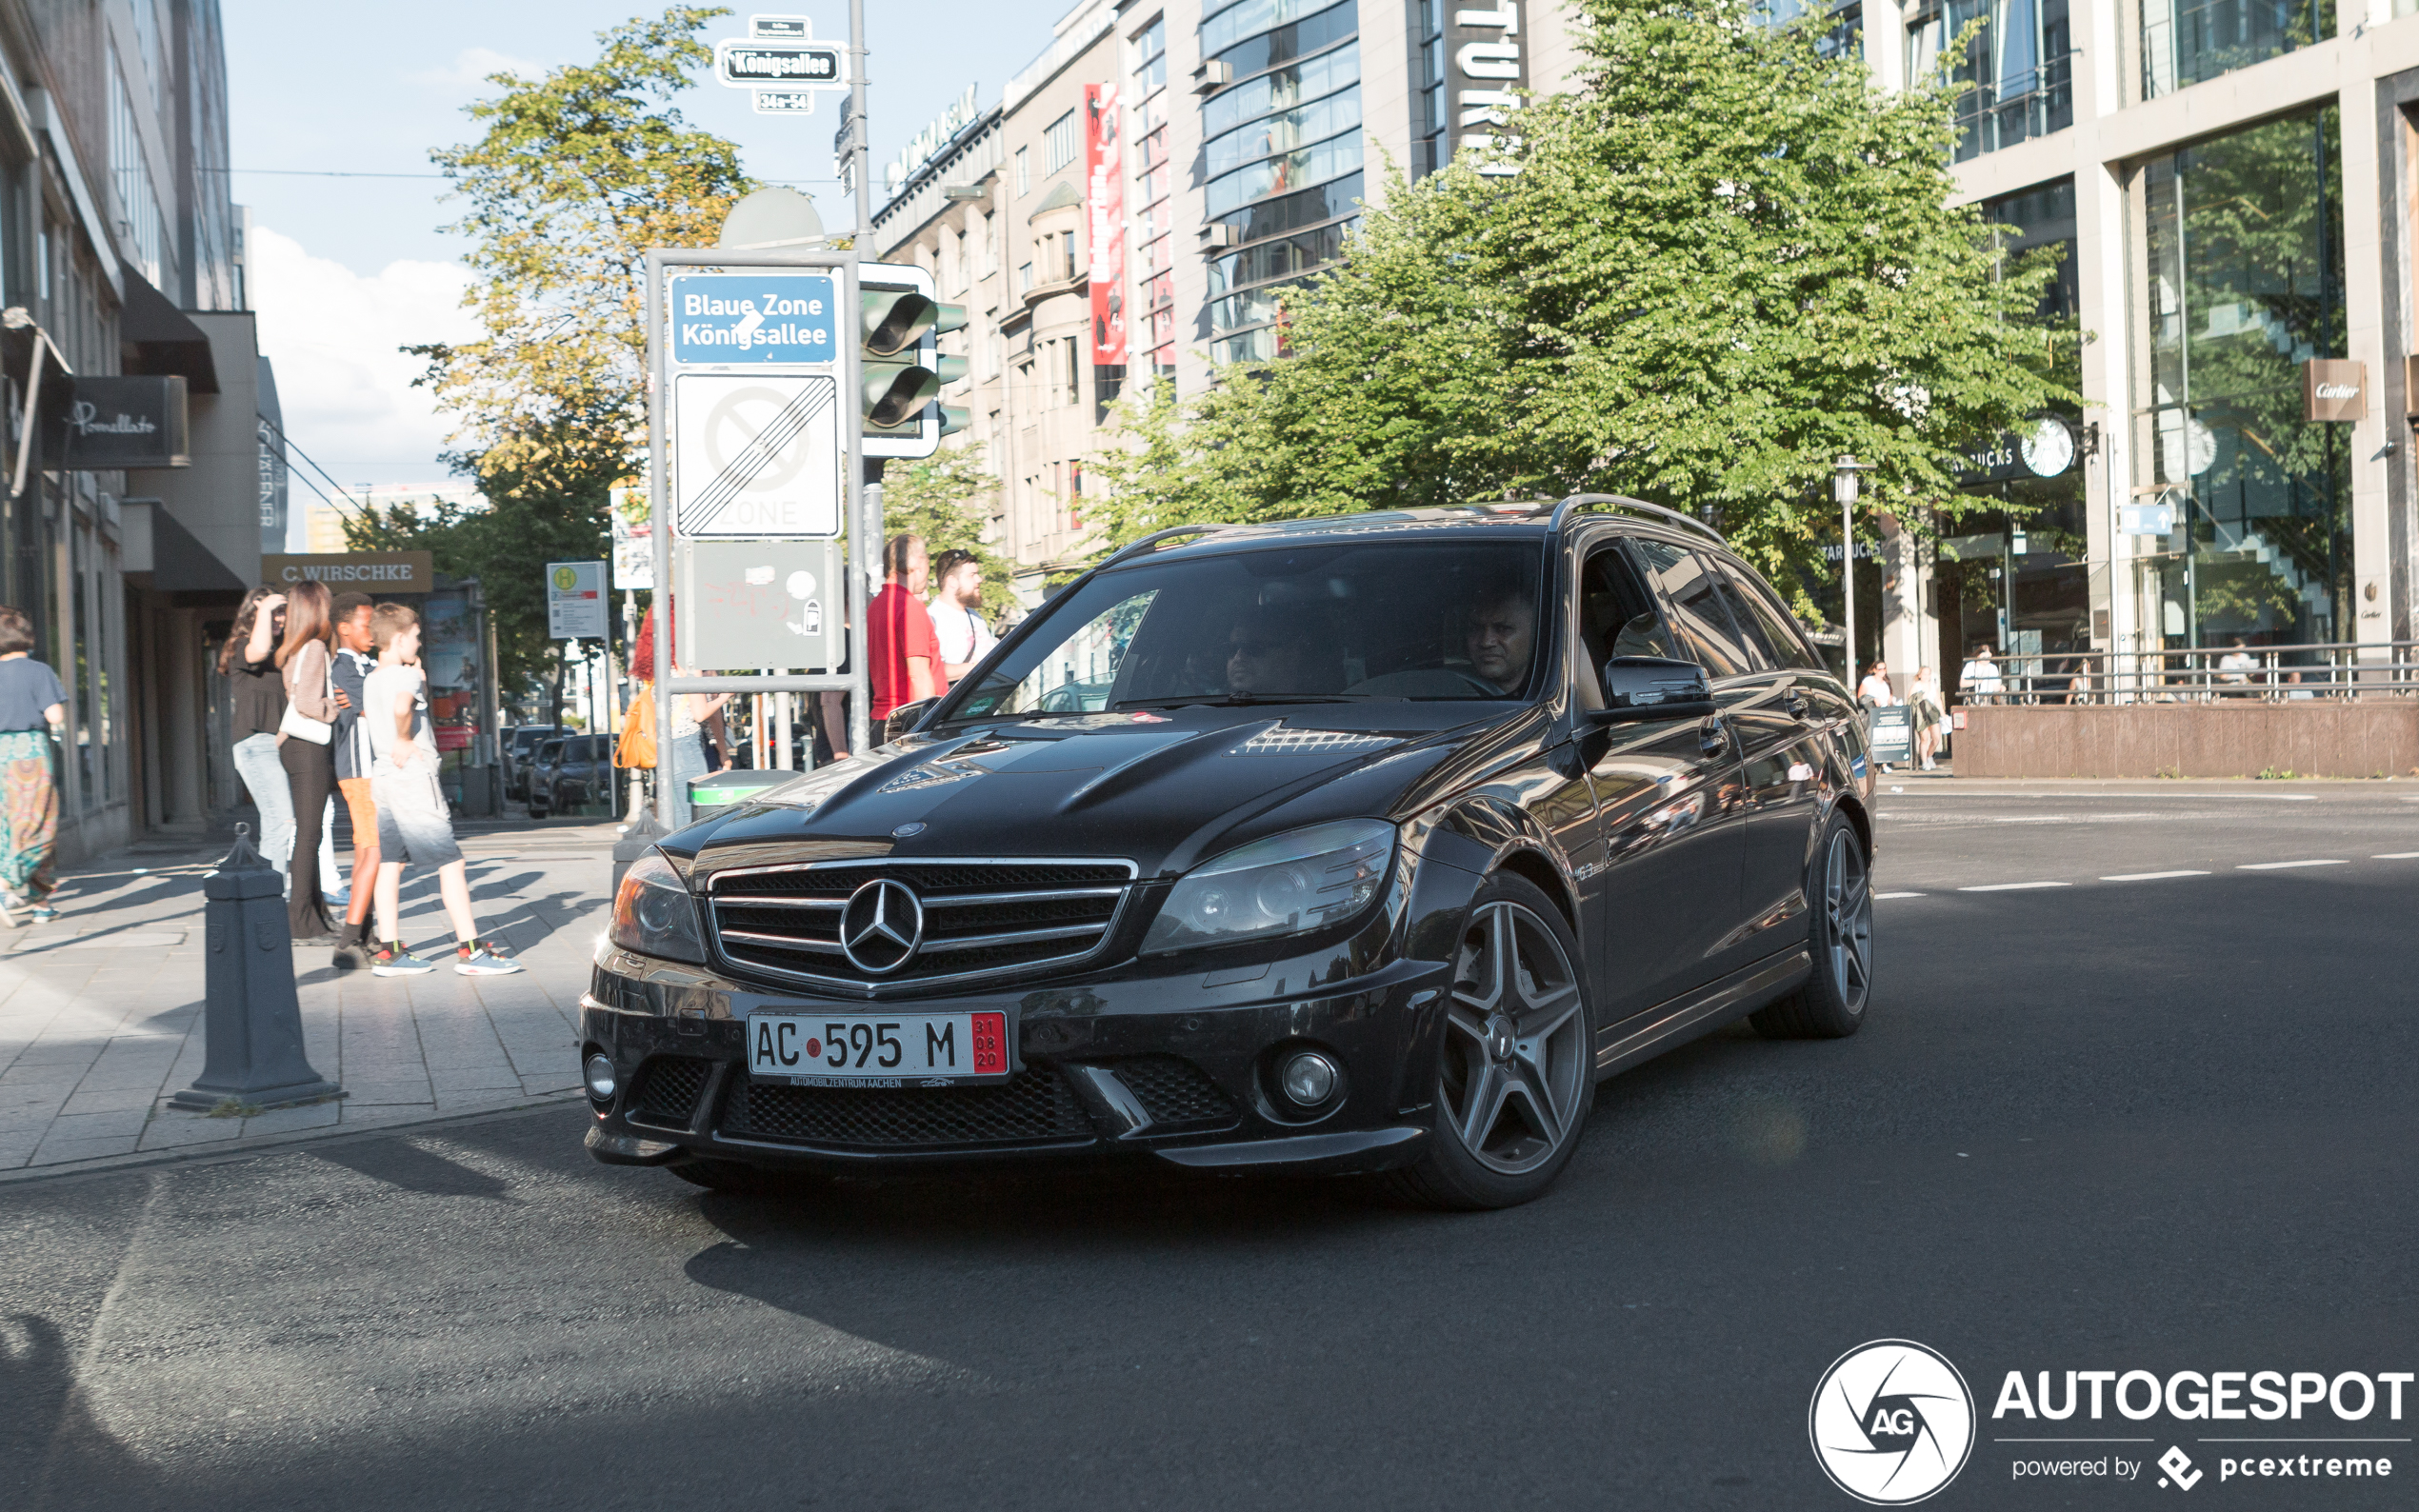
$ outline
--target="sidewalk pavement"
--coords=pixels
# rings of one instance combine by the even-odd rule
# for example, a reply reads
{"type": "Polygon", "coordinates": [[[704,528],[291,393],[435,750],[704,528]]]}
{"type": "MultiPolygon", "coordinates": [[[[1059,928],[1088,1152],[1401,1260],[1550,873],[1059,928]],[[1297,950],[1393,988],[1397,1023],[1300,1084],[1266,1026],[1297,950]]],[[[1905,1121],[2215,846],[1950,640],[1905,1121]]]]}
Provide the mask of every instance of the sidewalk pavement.
{"type": "Polygon", "coordinates": [[[605,923],[613,824],[524,823],[462,826],[473,904],[482,932],[508,942],[527,970],[503,977],[458,977],[433,873],[405,876],[405,936],[441,965],[428,977],[377,979],[365,970],[335,973],[324,949],[302,954],[297,980],[308,1059],[350,1095],[339,1102],[225,1118],[170,1107],[168,1100],[204,1069],[204,878],[230,846],[147,842],[63,876],[56,922],[0,930],[0,1179],[83,1163],[123,1164],[130,1158],[431,1119],[569,1099],[579,1094],[574,1033],[594,939],[605,923]]]}

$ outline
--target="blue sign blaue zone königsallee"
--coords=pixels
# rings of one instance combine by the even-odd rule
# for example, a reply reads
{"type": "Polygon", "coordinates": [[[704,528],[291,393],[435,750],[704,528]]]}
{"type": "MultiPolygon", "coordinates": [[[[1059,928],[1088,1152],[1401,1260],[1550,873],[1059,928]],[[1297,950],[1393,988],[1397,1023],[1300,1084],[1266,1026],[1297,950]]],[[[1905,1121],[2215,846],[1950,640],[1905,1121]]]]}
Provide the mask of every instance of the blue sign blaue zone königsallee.
{"type": "Polygon", "coordinates": [[[670,359],[676,364],[774,366],[833,363],[838,359],[835,282],[829,275],[762,272],[675,274],[667,279],[671,330],[670,359]]]}

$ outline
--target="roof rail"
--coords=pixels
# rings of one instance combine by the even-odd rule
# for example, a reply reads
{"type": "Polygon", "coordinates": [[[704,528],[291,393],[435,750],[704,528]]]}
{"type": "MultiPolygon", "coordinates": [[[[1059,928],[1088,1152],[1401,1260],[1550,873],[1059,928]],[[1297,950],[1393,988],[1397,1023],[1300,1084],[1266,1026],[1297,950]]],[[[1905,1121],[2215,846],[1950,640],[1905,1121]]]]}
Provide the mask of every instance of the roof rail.
{"type": "Polygon", "coordinates": [[[1579,494],[1565,498],[1556,507],[1550,527],[1558,531],[1566,525],[1569,516],[1589,506],[1608,504],[1623,508],[1643,511],[1694,530],[1727,547],[1727,541],[1720,532],[1702,521],[1681,511],[1627,496],[1604,494],[1579,494]]]}
{"type": "Polygon", "coordinates": [[[1095,570],[1108,567],[1174,538],[1187,535],[1213,532],[1233,527],[1232,523],[1220,522],[1176,526],[1156,532],[1129,544],[1103,561],[1095,570]]]}

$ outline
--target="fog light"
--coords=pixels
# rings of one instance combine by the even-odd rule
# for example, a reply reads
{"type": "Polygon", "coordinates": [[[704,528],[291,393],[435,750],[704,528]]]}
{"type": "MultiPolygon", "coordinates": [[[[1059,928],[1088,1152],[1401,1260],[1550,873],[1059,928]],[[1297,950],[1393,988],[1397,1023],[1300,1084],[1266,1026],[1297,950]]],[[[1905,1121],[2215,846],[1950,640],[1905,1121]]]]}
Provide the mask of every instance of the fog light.
{"type": "Polygon", "coordinates": [[[1306,1051],[1291,1056],[1284,1064],[1279,1075],[1280,1088],[1290,1101],[1306,1108],[1323,1104],[1332,1095],[1339,1079],[1338,1068],[1329,1058],[1317,1052],[1306,1051]]]}
{"type": "Polygon", "coordinates": [[[591,1098],[599,1102],[609,1102],[617,1091],[617,1081],[612,1062],[602,1053],[592,1053],[584,1062],[584,1078],[587,1089],[591,1098]]]}

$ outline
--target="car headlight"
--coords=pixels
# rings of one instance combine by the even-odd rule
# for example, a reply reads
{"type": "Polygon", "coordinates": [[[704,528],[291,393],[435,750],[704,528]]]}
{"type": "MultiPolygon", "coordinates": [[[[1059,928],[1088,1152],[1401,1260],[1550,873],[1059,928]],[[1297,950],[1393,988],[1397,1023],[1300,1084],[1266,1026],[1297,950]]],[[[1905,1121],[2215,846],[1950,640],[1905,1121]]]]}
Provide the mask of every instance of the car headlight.
{"type": "Polygon", "coordinates": [[[1266,838],[1229,851],[1187,874],[1169,895],[1141,945],[1145,954],[1316,930],[1348,919],[1371,905],[1383,885],[1396,842],[1396,826],[1380,821],[1346,821],[1312,826],[1266,838]]]}
{"type": "Polygon", "coordinates": [[[615,945],[637,953],[703,965],[707,958],[694,902],[675,869],[659,850],[650,850],[629,868],[614,900],[610,936],[615,945]]]}

